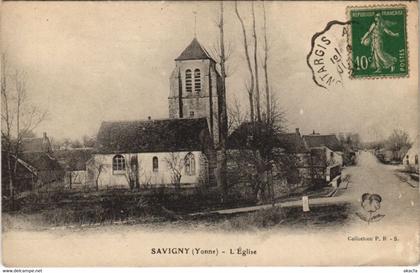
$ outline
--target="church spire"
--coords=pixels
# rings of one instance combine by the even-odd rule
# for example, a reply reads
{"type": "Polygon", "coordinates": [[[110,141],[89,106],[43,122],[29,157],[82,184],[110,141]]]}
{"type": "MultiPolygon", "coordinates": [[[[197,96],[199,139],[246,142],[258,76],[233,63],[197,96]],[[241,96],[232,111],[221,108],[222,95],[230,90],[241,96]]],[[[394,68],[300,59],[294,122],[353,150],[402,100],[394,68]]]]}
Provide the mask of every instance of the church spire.
{"type": "Polygon", "coordinates": [[[192,41],[184,50],[179,56],[179,57],[175,59],[176,61],[187,60],[208,59],[215,61],[213,59],[203,46],[200,44],[196,38],[195,37],[192,41]]]}

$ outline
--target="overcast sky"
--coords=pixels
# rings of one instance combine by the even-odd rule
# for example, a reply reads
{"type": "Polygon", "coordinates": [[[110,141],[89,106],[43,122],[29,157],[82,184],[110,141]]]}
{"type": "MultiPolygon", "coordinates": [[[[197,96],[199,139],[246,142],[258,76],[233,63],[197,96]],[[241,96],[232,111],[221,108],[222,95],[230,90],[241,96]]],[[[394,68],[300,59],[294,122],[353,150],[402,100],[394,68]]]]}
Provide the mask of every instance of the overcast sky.
{"type": "MultiPolygon", "coordinates": [[[[194,36],[194,11],[197,12],[197,39],[210,51],[217,40],[218,31],[214,23],[218,15],[218,3],[194,2],[190,3],[178,2],[168,3],[162,2],[6,2],[2,4],[1,40],[2,50],[6,51],[12,67],[24,70],[27,75],[27,88],[32,102],[49,111],[49,117],[37,129],[38,136],[44,131],[54,138],[79,138],[84,135],[95,135],[102,121],[143,119],[148,117],[163,118],[168,116],[169,77],[175,64],[174,60],[191,41],[194,36]]],[[[323,29],[329,20],[346,20],[345,10],[348,3],[342,2],[333,3],[279,2],[267,2],[271,59],[269,63],[273,89],[287,115],[289,130],[300,127],[302,133],[310,133],[313,129],[321,133],[358,132],[368,141],[378,135],[388,135],[393,128],[401,128],[409,131],[412,137],[416,135],[418,120],[418,86],[414,76],[418,74],[417,47],[409,47],[410,63],[410,77],[402,79],[358,80],[345,79],[343,87],[327,91],[316,86],[306,62],[312,36],[323,29]]],[[[243,52],[241,31],[234,13],[232,3],[226,3],[226,39],[232,44],[233,52],[229,65],[233,73],[228,79],[228,99],[239,98],[246,105],[246,94],[243,87],[247,74],[243,52]]],[[[416,44],[417,35],[414,28],[413,16],[408,15],[409,45],[416,44]]],[[[249,3],[239,3],[246,22],[250,24],[249,3]]]]}

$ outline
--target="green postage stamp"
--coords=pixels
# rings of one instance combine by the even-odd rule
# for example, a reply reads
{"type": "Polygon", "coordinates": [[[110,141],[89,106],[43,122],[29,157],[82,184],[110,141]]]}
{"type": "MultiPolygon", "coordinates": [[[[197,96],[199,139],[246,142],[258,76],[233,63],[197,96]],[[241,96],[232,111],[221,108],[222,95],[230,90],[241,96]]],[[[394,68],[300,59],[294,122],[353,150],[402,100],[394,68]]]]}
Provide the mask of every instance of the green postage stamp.
{"type": "Polygon", "coordinates": [[[406,22],[407,11],[405,6],[396,6],[348,7],[348,15],[351,22],[351,34],[349,38],[351,46],[351,58],[350,62],[351,68],[351,77],[356,78],[404,77],[408,75],[408,58],[407,45],[406,22]]]}

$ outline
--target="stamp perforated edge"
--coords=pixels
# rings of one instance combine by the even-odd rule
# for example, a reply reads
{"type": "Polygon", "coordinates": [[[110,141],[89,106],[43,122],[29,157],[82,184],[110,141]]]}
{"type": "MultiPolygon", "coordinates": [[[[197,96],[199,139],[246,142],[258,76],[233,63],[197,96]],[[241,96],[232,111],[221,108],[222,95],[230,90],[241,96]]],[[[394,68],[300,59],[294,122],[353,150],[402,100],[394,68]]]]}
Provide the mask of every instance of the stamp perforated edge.
{"type": "Polygon", "coordinates": [[[400,79],[409,78],[410,74],[409,49],[407,28],[407,24],[408,10],[406,5],[402,4],[390,4],[386,5],[380,4],[382,5],[375,5],[353,6],[346,6],[346,16],[348,21],[350,21],[350,26],[349,24],[348,29],[347,44],[349,45],[348,58],[347,62],[349,67],[348,73],[351,80],[359,80],[364,79],[368,80],[383,79],[395,79],[402,78],[400,79]],[[405,9],[405,25],[404,29],[405,35],[405,41],[407,56],[407,75],[394,75],[372,76],[354,77],[352,74],[353,67],[352,56],[353,47],[352,46],[351,20],[350,11],[357,9],[379,9],[381,8],[386,9],[397,8],[401,8],[405,9]]]}

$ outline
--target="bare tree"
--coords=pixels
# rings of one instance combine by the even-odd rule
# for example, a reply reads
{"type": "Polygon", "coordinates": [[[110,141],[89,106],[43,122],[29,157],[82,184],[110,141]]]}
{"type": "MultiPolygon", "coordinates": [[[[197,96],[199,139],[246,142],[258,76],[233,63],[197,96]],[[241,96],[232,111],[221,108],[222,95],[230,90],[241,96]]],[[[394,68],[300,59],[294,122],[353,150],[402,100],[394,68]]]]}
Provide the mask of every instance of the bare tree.
{"type": "Polygon", "coordinates": [[[408,134],[406,131],[399,129],[394,129],[392,133],[388,138],[386,141],[385,147],[393,153],[393,160],[400,161],[402,160],[405,153],[407,151],[411,148],[412,144],[412,143],[408,134]]]}
{"type": "Polygon", "coordinates": [[[228,121],[229,121],[228,125],[228,129],[229,133],[231,133],[243,123],[246,121],[248,115],[241,107],[240,101],[235,97],[233,101],[234,102],[230,104],[228,108],[228,117],[229,115],[228,121]]]}
{"type": "MultiPolygon", "coordinates": [[[[251,189],[255,200],[262,201],[266,201],[269,197],[274,203],[273,178],[273,166],[289,166],[293,160],[285,160],[285,156],[279,157],[277,149],[280,135],[284,132],[284,125],[285,121],[284,114],[277,104],[277,100],[272,100],[270,108],[272,117],[269,121],[265,119],[260,121],[248,122],[242,122],[231,135],[234,147],[236,147],[235,151],[230,154],[230,164],[239,169],[234,173],[242,177],[235,177],[229,187],[244,180],[251,189]]],[[[230,113],[237,116],[231,118],[234,120],[241,120],[243,115],[239,109],[230,113]]],[[[289,173],[287,170],[283,173],[289,173]]]]}
{"type": "Polygon", "coordinates": [[[91,180],[94,182],[95,187],[98,192],[99,189],[99,179],[103,171],[106,170],[107,166],[99,160],[95,160],[97,159],[94,157],[90,159],[86,164],[87,171],[89,175],[89,181],[91,180]],[[92,178],[92,179],[90,177],[91,174],[92,178]]]}
{"type": "Polygon", "coordinates": [[[263,3],[263,22],[264,42],[264,57],[263,66],[265,81],[265,86],[266,106],[266,110],[267,120],[270,120],[270,116],[271,112],[270,107],[270,90],[269,86],[268,69],[268,50],[269,52],[267,37],[267,23],[266,16],[265,1],[263,0],[262,5],[263,3]]]}
{"type": "Polygon", "coordinates": [[[242,31],[243,41],[244,50],[247,63],[248,70],[250,75],[250,80],[249,85],[246,86],[250,108],[250,115],[251,121],[254,121],[255,117],[254,110],[254,86],[255,82],[253,69],[252,66],[249,52],[248,39],[244,22],[240,14],[238,8],[238,4],[236,0],[235,2],[235,12],[238,19],[240,23],[242,31]]]}
{"type": "Polygon", "coordinates": [[[83,146],[87,148],[93,148],[95,146],[96,142],[96,136],[92,136],[84,135],[82,138],[83,146]]]}
{"type": "Polygon", "coordinates": [[[139,189],[140,185],[139,184],[139,174],[138,165],[139,165],[137,156],[135,155],[129,155],[128,158],[126,165],[126,169],[125,176],[127,180],[130,190],[139,189]]]}
{"type": "Polygon", "coordinates": [[[2,125],[1,129],[2,137],[2,145],[7,157],[7,166],[9,174],[9,193],[13,201],[15,181],[18,163],[19,154],[21,151],[22,138],[29,133],[33,131],[45,118],[47,114],[47,111],[42,111],[35,106],[31,104],[27,95],[25,74],[21,71],[17,70],[12,74],[9,73],[9,68],[7,65],[6,53],[2,53],[1,60],[1,90],[2,112],[1,111],[2,125]],[[9,85],[10,81],[14,82],[13,86],[9,85]],[[16,159],[12,163],[12,158],[16,159]]]}
{"type": "Polygon", "coordinates": [[[174,152],[170,152],[169,155],[164,158],[165,162],[166,162],[167,166],[171,173],[171,183],[174,184],[176,189],[180,189],[180,183],[182,176],[182,170],[184,166],[184,158],[181,157],[179,153],[174,152]]]}
{"type": "Polygon", "coordinates": [[[224,5],[223,1],[220,1],[220,18],[218,26],[219,30],[219,43],[220,41],[219,50],[220,52],[219,57],[221,77],[221,86],[219,100],[221,100],[219,103],[220,107],[219,111],[220,115],[220,125],[219,123],[220,135],[219,139],[220,141],[220,157],[218,161],[219,167],[218,169],[220,173],[219,174],[220,183],[224,197],[225,201],[227,197],[227,188],[226,173],[227,165],[226,152],[226,148],[228,133],[228,122],[226,96],[226,65],[227,57],[225,53],[224,21],[224,5]]]}
{"type": "Polygon", "coordinates": [[[256,29],[256,19],[255,14],[254,1],[252,1],[252,6],[251,4],[252,10],[252,18],[253,24],[252,24],[254,44],[254,63],[255,83],[255,89],[256,105],[257,117],[257,121],[261,121],[261,114],[260,97],[259,82],[258,61],[258,41],[256,29]]]}

